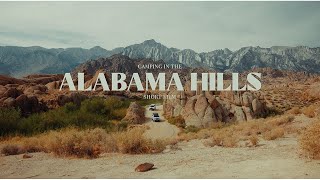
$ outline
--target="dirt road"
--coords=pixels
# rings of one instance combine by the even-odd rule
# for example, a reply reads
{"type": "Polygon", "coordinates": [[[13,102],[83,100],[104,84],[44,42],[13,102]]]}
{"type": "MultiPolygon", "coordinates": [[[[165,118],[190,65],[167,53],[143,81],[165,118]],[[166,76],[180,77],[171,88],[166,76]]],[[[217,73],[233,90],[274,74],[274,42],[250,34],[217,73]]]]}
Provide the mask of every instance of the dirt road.
{"type": "Polygon", "coordinates": [[[157,109],[154,111],[152,111],[148,110],[148,106],[146,106],[146,110],[145,114],[147,119],[147,121],[145,124],[149,126],[149,129],[145,132],[145,136],[148,138],[155,140],[156,139],[165,139],[169,138],[176,137],[179,132],[179,128],[167,122],[163,115],[163,106],[161,105],[157,105],[157,109]],[[161,121],[162,122],[153,122],[151,119],[152,113],[157,113],[160,115],[161,121]]]}

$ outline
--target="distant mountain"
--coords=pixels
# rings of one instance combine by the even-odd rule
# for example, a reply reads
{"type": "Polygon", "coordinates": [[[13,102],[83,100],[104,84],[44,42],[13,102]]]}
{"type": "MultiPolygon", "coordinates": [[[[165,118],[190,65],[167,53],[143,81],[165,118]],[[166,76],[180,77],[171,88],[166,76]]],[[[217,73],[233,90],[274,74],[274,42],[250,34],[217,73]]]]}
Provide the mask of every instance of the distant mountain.
{"type": "Polygon", "coordinates": [[[320,47],[313,48],[302,46],[295,47],[275,46],[270,48],[252,47],[245,47],[233,52],[228,49],[223,49],[206,52],[198,53],[190,49],[185,49],[181,50],[176,48],[169,48],[151,39],[138,44],[131,45],[126,47],[121,47],[111,50],[107,50],[97,46],[90,49],[77,48],[57,49],[48,49],[36,46],[30,47],[0,46],[0,74],[3,74],[18,77],[36,73],[63,73],[72,71],[77,66],[91,59],[97,59],[102,57],[106,58],[116,54],[121,54],[129,57],[132,59],[150,59],[155,61],[162,60],[167,63],[181,63],[190,67],[204,67],[223,72],[224,71],[240,72],[249,70],[253,68],[259,67],[263,68],[268,67],[275,69],[297,71],[305,71],[315,73],[320,73],[320,47]]]}
{"type": "Polygon", "coordinates": [[[121,52],[121,49],[113,51],[109,51],[104,49],[100,47],[94,47],[90,49],[76,48],[70,48],[64,49],[60,48],[56,49],[48,49],[36,46],[32,47],[25,47],[5,46],[0,48],[0,74],[10,75],[12,76],[19,77],[24,76],[29,74],[40,73],[47,73],[51,74],[56,73],[62,73],[71,71],[73,68],[89,59],[96,59],[96,58],[109,56],[113,54],[121,52]]]}
{"type": "MultiPolygon", "coordinates": [[[[91,60],[84,63],[76,67],[71,73],[76,78],[78,72],[85,72],[86,75],[90,76],[94,76],[96,73],[101,71],[107,73],[107,80],[111,80],[110,74],[120,72],[126,74],[126,81],[130,81],[133,73],[145,74],[146,73],[152,73],[157,76],[161,71],[167,73],[165,77],[168,83],[173,72],[179,73],[180,78],[182,82],[186,82],[186,80],[190,78],[190,72],[199,73],[208,72],[211,71],[205,68],[197,67],[186,67],[182,69],[150,69],[138,68],[138,64],[155,64],[162,65],[166,64],[163,60],[154,61],[149,58],[137,59],[132,59],[127,56],[117,54],[110,57],[104,58],[99,58],[95,60],[91,60]]],[[[145,82],[145,76],[140,76],[141,80],[145,82]]]]}
{"type": "Polygon", "coordinates": [[[225,71],[240,72],[249,70],[256,67],[263,68],[268,67],[281,70],[304,71],[315,73],[320,73],[320,48],[313,48],[302,46],[295,47],[275,46],[270,48],[252,47],[245,47],[233,52],[229,49],[217,50],[206,52],[198,53],[190,49],[181,50],[173,48],[169,48],[153,40],[147,40],[142,43],[129,46],[123,49],[122,54],[134,59],[145,58],[149,58],[155,60],[163,59],[166,62],[178,62],[191,67],[195,66],[206,67],[220,71],[225,71]]]}

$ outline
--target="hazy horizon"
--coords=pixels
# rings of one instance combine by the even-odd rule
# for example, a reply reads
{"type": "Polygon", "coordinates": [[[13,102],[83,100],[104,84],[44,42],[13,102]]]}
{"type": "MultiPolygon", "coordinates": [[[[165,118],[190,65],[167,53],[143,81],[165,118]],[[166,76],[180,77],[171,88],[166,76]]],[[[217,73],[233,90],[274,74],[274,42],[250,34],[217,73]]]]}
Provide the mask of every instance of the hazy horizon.
{"type": "Polygon", "coordinates": [[[197,52],[206,52],[214,50],[227,48],[233,51],[248,46],[258,46],[268,48],[274,46],[299,46],[320,47],[320,41],[319,33],[320,27],[320,2],[0,2],[0,9],[1,13],[0,20],[0,46],[39,46],[47,48],[64,48],[79,47],[88,49],[97,46],[110,50],[117,48],[140,43],[151,38],[166,46],[181,49],[191,49],[197,52]]]}

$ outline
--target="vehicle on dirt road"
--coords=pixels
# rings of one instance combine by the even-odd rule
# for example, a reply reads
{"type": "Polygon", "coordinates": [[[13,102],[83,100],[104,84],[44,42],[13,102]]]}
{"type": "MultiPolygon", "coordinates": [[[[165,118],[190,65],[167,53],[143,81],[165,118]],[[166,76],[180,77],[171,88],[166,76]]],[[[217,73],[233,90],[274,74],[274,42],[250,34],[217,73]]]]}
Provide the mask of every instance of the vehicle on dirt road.
{"type": "Polygon", "coordinates": [[[160,117],[158,113],[153,113],[151,118],[153,122],[160,122],[160,117]]]}
{"type": "Polygon", "coordinates": [[[156,105],[155,104],[151,104],[149,107],[149,110],[153,111],[156,110],[156,105]]]}

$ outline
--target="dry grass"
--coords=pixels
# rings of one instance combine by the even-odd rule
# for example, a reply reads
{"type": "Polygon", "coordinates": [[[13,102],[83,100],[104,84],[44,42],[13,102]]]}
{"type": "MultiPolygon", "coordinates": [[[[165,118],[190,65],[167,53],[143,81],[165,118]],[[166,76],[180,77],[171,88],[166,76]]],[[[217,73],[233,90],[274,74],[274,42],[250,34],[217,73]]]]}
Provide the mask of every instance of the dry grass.
{"type": "Polygon", "coordinates": [[[266,140],[274,140],[276,139],[284,136],[285,132],[284,128],[280,127],[276,127],[278,128],[272,129],[272,130],[265,133],[264,132],[263,138],[266,140]]]}
{"type": "Polygon", "coordinates": [[[287,113],[295,115],[301,114],[301,111],[299,107],[293,107],[293,108],[287,111],[287,113]]]}
{"type": "Polygon", "coordinates": [[[162,141],[157,140],[155,141],[148,140],[143,137],[143,133],[144,131],[143,129],[139,129],[135,128],[137,129],[131,129],[125,132],[121,132],[114,135],[115,143],[116,141],[116,146],[119,152],[127,154],[132,154],[153,153],[157,153],[162,152],[165,148],[166,143],[162,141]]]}
{"type": "Polygon", "coordinates": [[[257,146],[259,142],[259,139],[257,135],[253,135],[249,137],[249,140],[252,146],[257,146]]]}
{"type": "Polygon", "coordinates": [[[212,147],[215,146],[229,147],[230,148],[236,147],[238,146],[239,138],[236,136],[230,131],[217,130],[217,131],[213,133],[212,137],[207,141],[205,141],[205,145],[208,146],[212,147]]]}
{"type": "Polygon", "coordinates": [[[259,136],[267,140],[274,140],[280,138],[284,136],[287,129],[292,123],[295,117],[291,115],[282,115],[264,119],[258,119],[245,122],[241,122],[234,124],[224,124],[218,125],[213,128],[202,129],[197,132],[187,133],[179,133],[179,140],[182,141],[186,140],[187,141],[194,139],[208,139],[203,143],[207,146],[237,147],[240,141],[247,141],[247,143],[250,147],[254,147],[258,145],[259,141],[259,136]]]}
{"type": "Polygon", "coordinates": [[[154,141],[147,139],[143,136],[144,128],[133,128],[126,131],[109,134],[104,130],[99,128],[84,130],[80,130],[72,128],[57,131],[53,131],[33,137],[20,137],[14,138],[5,142],[5,145],[1,152],[6,155],[13,155],[28,152],[37,152],[41,151],[51,153],[61,157],[95,158],[99,157],[100,153],[110,153],[115,152],[132,154],[151,153],[157,153],[163,151],[167,143],[163,141],[154,141]]]}
{"type": "Polygon", "coordinates": [[[286,116],[281,116],[270,119],[265,122],[273,127],[277,127],[283,125],[289,124],[290,123],[294,120],[294,116],[288,115],[284,115],[286,116]]]}
{"type": "Polygon", "coordinates": [[[299,140],[300,147],[305,155],[311,158],[316,159],[320,159],[320,122],[316,122],[308,127],[306,129],[302,134],[299,140]]]}
{"type": "Polygon", "coordinates": [[[181,115],[174,117],[166,117],[166,118],[170,124],[176,125],[178,127],[185,127],[185,121],[181,115]]]}
{"type": "Polygon", "coordinates": [[[1,153],[7,156],[10,155],[15,155],[19,154],[24,153],[22,150],[22,148],[17,145],[9,144],[7,145],[6,145],[2,148],[1,153]]]}
{"type": "Polygon", "coordinates": [[[80,131],[76,129],[71,129],[60,131],[53,131],[41,138],[47,141],[41,143],[45,151],[49,152],[53,152],[55,154],[59,156],[73,156],[83,158],[83,157],[94,158],[98,157],[103,150],[103,146],[106,145],[106,137],[107,135],[103,129],[97,129],[90,130],[80,131]]]}
{"type": "Polygon", "coordinates": [[[316,116],[316,113],[318,109],[318,105],[314,105],[314,104],[307,107],[305,107],[302,109],[302,113],[309,117],[310,118],[312,118],[316,116]]]}

